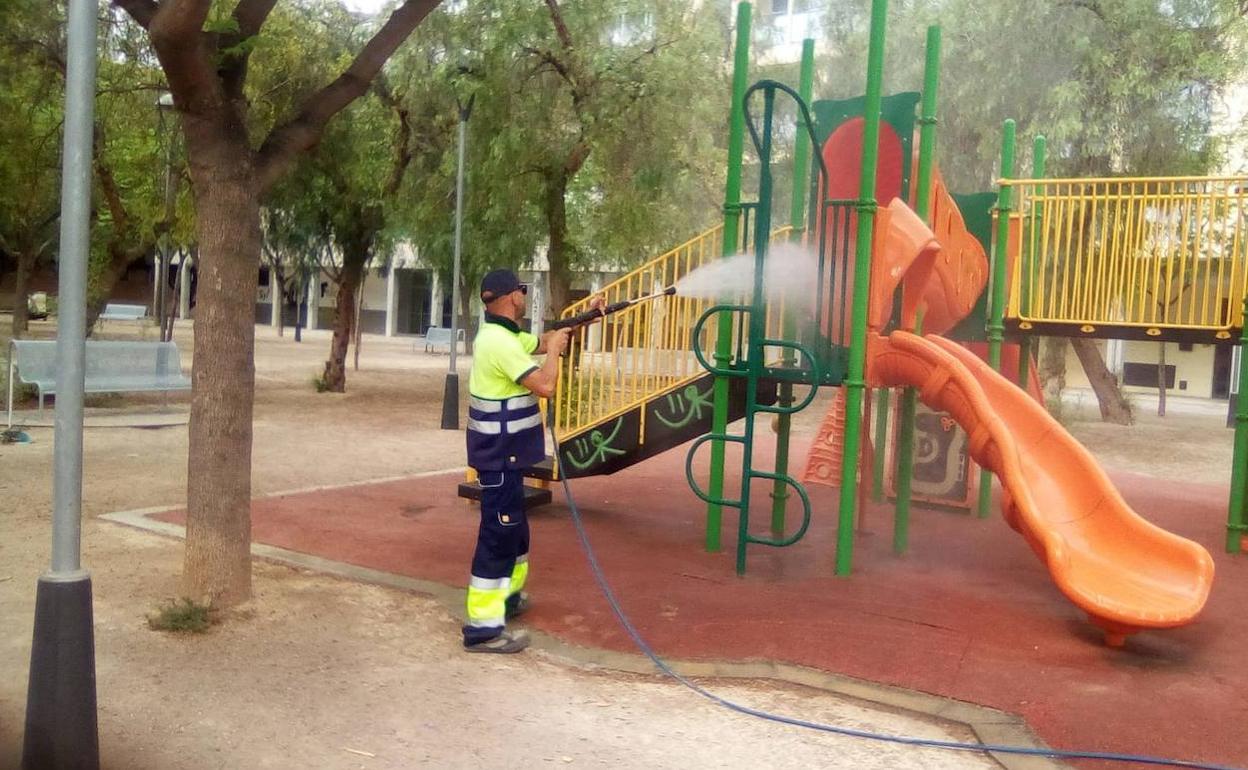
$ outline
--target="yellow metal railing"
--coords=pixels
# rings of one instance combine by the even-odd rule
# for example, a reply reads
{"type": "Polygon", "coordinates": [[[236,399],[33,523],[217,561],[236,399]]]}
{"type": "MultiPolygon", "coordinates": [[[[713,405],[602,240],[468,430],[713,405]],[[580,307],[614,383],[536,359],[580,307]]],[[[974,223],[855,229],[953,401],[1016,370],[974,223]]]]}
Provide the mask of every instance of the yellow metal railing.
{"type": "Polygon", "coordinates": [[[1226,339],[1231,329],[1242,326],[1248,241],[1248,177],[1170,177],[1148,178],[1023,179],[1002,182],[1012,189],[1012,220],[1018,225],[1018,256],[1012,270],[1007,316],[1018,320],[1023,328],[1035,323],[1076,324],[1088,332],[1100,326],[1141,327],[1154,336],[1166,329],[1209,330],[1226,339]]]}
{"type": "MultiPolygon", "coordinates": [[[[636,305],[574,331],[568,355],[561,359],[555,408],[557,435],[568,436],[627,411],[657,395],[705,374],[694,355],[694,343],[709,347],[716,336],[716,321],[705,324],[701,341],[693,341],[693,328],[700,317],[716,300],[676,295],[636,305]]],[[[651,260],[562,311],[562,319],[586,312],[593,296],[602,296],[608,304],[661,291],[695,270],[722,257],[724,229],[720,225],[651,260]]],[[[768,310],[768,335],[778,335],[784,308],[778,303],[768,310]]],[[[743,332],[739,315],[734,315],[734,338],[740,346],[743,332]]],[[[788,237],[792,230],[787,227],[772,232],[773,242],[788,237]]]]}

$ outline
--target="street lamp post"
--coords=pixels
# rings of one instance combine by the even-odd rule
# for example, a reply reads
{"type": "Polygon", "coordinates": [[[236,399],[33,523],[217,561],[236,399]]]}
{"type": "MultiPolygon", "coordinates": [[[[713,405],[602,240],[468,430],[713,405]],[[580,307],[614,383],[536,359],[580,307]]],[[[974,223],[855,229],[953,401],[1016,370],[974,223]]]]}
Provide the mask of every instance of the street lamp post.
{"type": "Polygon", "coordinates": [[[462,239],[462,220],[466,133],[466,128],[472,109],[475,95],[470,95],[465,102],[457,97],[459,119],[458,128],[458,154],[452,287],[451,337],[449,366],[444,388],[444,394],[441,429],[457,430],[459,426],[459,390],[457,364],[460,298],[462,239]]]}
{"type": "Polygon", "coordinates": [[[96,81],[97,7],[96,0],[69,0],[68,11],[58,284],[57,373],[58,387],[54,420],[52,549],[50,569],[38,579],[27,697],[22,766],[26,770],[79,768],[97,770],[99,760],[91,575],[81,565],[82,469],[87,267],[89,254],[94,108],[96,81]]]}

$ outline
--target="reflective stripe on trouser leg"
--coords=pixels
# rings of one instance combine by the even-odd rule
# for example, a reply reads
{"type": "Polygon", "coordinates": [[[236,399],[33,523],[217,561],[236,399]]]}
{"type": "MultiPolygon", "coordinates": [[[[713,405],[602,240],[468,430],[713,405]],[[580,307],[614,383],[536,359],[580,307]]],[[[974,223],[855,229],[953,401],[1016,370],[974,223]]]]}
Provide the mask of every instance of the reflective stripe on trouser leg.
{"type": "Polygon", "coordinates": [[[473,576],[468,587],[466,604],[467,614],[467,627],[496,635],[503,630],[507,596],[510,596],[510,578],[489,579],[473,576]]]}
{"type": "Polygon", "coordinates": [[[528,553],[528,526],[523,503],[523,476],[517,471],[480,471],[478,475],[482,490],[480,525],[473,559],[467,600],[468,622],[463,626],[464,643],[473,644],[491,639],[503,632],[507,598],[513,591],[513,575],[516,570],[518,557],[528,553]]]}
{"type": "Polygon", "coordinates": [[[520,593],[526,585],[529,567],[527,554],[517,557],[510,581],[509,595],[514,595],[520,593]]]}

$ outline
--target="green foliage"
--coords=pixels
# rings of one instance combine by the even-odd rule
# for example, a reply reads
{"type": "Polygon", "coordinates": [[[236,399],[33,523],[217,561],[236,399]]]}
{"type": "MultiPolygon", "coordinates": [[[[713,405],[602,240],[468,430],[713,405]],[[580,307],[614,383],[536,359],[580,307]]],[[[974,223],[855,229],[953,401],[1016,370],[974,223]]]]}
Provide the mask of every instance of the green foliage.
{"type": "MultiPolygon", "coordinates": [[[[957,189],[985,189],[991,183],[1000,151],[1000,123],[1007,117],[1016,118],[1022,138],[1041,133],[1049,139],[1049,175],[1137,175],[1207,173],[1220,161],[1220,143],[1210,132],[1211,104],[1219,88],[1244,73],[1239,51],[1246,31],[1239,4],[1231,0],[1090,0],[1086,2],[983,3],[978,0],[915,0],[892,5],[885,73],[887,90],[919,90],[922,82],[924,36],[928,24],[942,25],[944,45],[941,75],[939,152],[943,173],[957,189]]],[[[825,26],[834,32],[819,70],[832,76],[823,89],[839,97],[862,93],[867,29],[866,4],[841,0],[832,5],[825,26]]]]}
{"type": "Polygon", "coordinates": [[[423,256],[448,274],[453,251],[457,101],[475,97],[468,135],[464,231],[464,283],[469,286],[490,266],[526,266],[552,235],[552,196],[559,197],[558,177],[583,142],[589,156],[565,190],[568,267],[628,267],[710,224],[716,217],[723,161],[715,145],[722,133],[727,97],[721,7],[650,1],[562,3],[562,13],[576,46],[571,54],[563,49],[545,4],[513,0],[487,0],[429,19],[394,64],[413,114],[439,115],[418,144],[427,155],[404,183],[404,219],[423,256]]]}
{"type": "Polygon", "coordinates": [[[209,604],[201,604],[188,598],[177,600],[169,600],[147,616],[148,625],[153,630],[180,633],[204,633],[218,621],[214,610],[209,604]]]}

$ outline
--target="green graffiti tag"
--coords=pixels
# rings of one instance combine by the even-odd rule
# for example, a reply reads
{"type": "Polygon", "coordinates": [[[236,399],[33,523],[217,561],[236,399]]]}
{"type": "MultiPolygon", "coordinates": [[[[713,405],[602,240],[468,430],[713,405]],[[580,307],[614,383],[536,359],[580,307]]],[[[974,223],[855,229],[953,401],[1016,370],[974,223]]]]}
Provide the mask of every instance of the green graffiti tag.
{"type": "Polygon", "coordinates": [[[604,438],[603,433],[599,430],[594,430],[586,437],[580,437],[573,443],[572,450],[565,455],[565,459],[578,470],[583,471],[597,464],[604,462],[611,456],[618,456],[626,454],[625,450],[614,448],[612,444],[618,436],[623,424],[623,416],[616,420],[610,435],[604,438]],[[582,460],[576,459],[573,452],[586,459],[582,460]]]}
{"type": "Polygon", "coordinates": [[[670,420],[656,410],[655,417],[664,425],[672,429],[677,429],[685,427],[694,421],[703,419],[703,408],[712,409],[713,405],[711,397],[713,389],[709,387],[703,392],[699,392],[696,385],[688,385],[681,394],[674,393],[667,395],[667,403],[669,410],[672,414],[677,415],[684,411],[683,417],[676,417],[670,420]]]}

